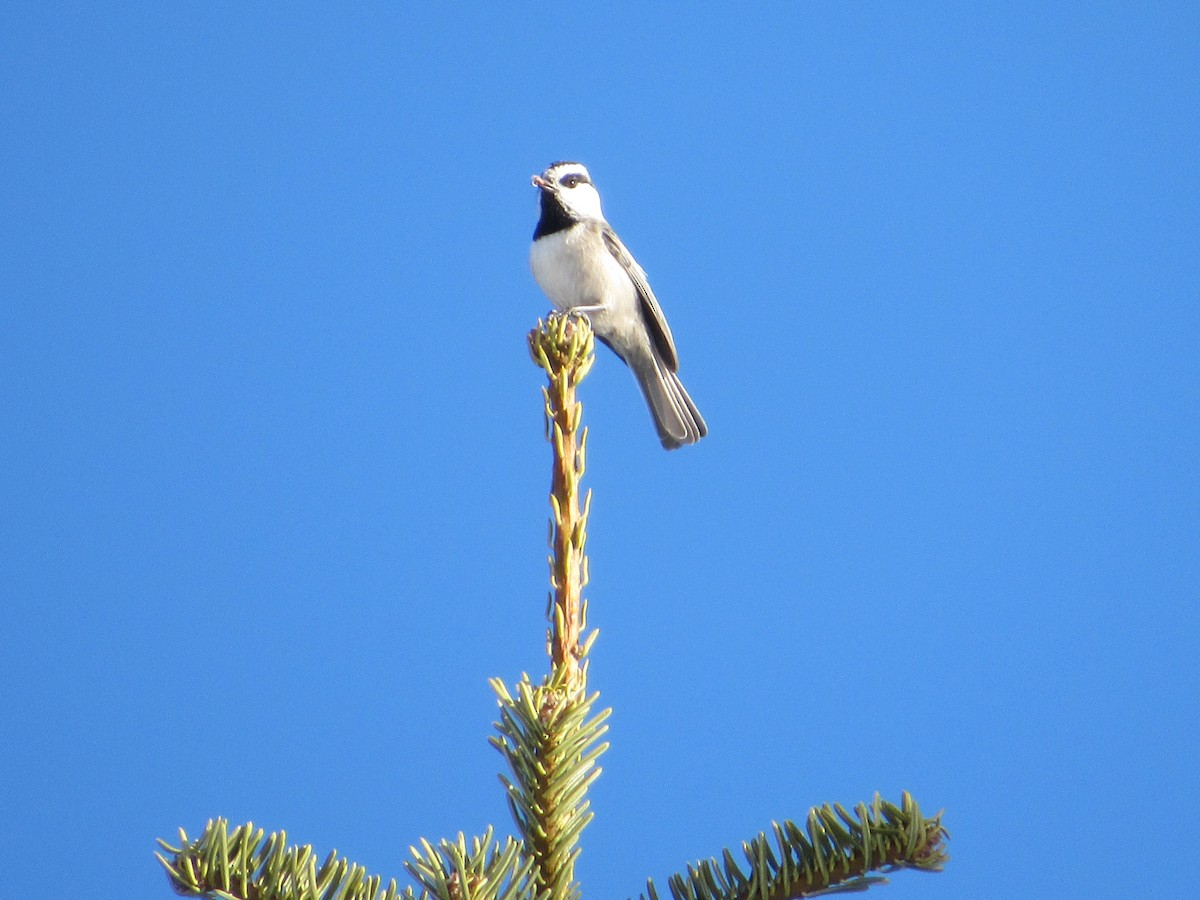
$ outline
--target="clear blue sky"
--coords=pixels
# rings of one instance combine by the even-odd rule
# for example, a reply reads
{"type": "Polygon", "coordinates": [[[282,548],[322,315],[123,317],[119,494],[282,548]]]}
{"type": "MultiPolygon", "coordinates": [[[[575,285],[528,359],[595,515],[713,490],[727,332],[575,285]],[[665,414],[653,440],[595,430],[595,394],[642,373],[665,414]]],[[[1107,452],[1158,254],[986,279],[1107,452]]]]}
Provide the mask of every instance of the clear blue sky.
{"type": "Polygon", "coordinates": [[[629,373],[605,350],[584,388],[590,439],[593,685],[616,713],[579,872],[587,896],[616,899],[816,803],[912,793],[954,833],[945,875],[899,874],[880,898],[1173,897],[1192,890],[1187,822],[1200,801],[1197,666],[1200,583],[1200,16],[1194,4],[778,4],[711,12],[703,7],[240,3],[24,4],[0,9],[0,667],[0,897],[170,898],[152,841],[220,814],[340,851],[384,875],[400,875],[409,843],[509,823],[488,738],[496,709],[486,679],[543,672],[548,452],[525,334],[548,306],[526,270],[536,199],[528,177],[556,158],[588,163],[615,226],[648,271],[676,335],[684,379],[712,428],[700,446],[663,453],[629,373]]]}

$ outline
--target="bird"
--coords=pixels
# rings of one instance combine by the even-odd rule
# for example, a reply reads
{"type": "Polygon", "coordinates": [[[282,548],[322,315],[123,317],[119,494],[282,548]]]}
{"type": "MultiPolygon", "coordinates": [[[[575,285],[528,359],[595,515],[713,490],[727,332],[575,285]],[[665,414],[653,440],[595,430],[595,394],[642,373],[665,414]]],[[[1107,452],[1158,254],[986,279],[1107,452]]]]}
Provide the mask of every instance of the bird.
{"type": "Polygon", "coordinates": [[[596,336],[630,368],[648,405],[662,446],[669,450],[696,443],[708,433],[707,424],[678,378],[679,357],[667,321],[642,269],[603,215],[600,196],[586,167],[579,162],[557,161],[531,180],[538,189],[540,216],[535,229],[530,254],[530,267],[535,280],[557,311],[586,315],[596,336]]]}

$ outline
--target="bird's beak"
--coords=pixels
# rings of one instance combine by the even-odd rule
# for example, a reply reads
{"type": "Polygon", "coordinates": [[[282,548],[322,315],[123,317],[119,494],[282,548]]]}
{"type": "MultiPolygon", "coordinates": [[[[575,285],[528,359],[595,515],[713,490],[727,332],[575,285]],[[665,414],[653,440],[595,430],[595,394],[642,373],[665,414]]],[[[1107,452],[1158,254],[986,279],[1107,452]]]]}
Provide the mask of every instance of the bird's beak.
{"type": "Polygon", "coordinates": [[[531,183],[538,188],[547,190],[551,189],[551,183],[539,175],[536,174],[531,177],[531,183]]]}

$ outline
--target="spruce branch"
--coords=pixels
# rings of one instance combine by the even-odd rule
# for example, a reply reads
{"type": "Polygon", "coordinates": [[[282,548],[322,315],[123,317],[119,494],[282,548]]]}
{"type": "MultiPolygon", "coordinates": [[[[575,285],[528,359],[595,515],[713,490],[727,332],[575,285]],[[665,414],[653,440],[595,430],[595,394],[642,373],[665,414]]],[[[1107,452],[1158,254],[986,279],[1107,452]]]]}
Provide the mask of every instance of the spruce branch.
{"type": "Polygon", "coordinates": [[[264,830],[246,822],[230,832],[228,820],[222,818],[208,821],[202,834],[194,841],[180,828],[180,844],[177,848],[159,838],[158,844],[172,856],[156,855],[166,870],[172,887],[179,894],[218,897],[224,900],[270,900],[284,897],[300,900],[394,900],[402,896],[393,879],[385,889],[381,889],[381,876],[368,876],[363,867],[351,863],[332,852],[319,867],[312,845],[288,846],[285,831],[275,832],[264,839],[264,830]]]}
{"type": "Polygon", "coordinates": [[[179,847],[159,839],[158,844],[171,855],[156,854],[177,894],[236,900],[427,900],[537,900],[531,885],[532,859],[524,853],[522,845],[510,837],[499,845],[490,829],[469,843],[461,833],[455,841],[442,840],[436,847],[422,839],[420,849],[410,848],[414,859],[404,865],[422,889],[419,896],[411,886],[399,891],[394,878],[383,888],[381,875],[368,875],[364,867],[348,862],[333,850],[319,867],[312,845],[288,845],[285,831],[276,832],[264,838],[264,830],[248,822],[230,831],[227,819],[210,820],[200,837],[192,841],[181,828],[179,847]]]}
{"type": "MultiPolygon", "coordinates": [[[[473,839],[469,850],[464,834],[460,833],[454,843],[443,839],[436,848],[422,839],[422,849],[409,848],[415,859],[404,864],[408,872],[423,888],[421,897],[426,900],[537,900],[538,896],[532,881],[534,861],[526,852],[521,843],[508,836],[500,847],[490,827],[484,835],[473,839]]],[[[408,889],[403,900],[415,900],[412,890],[408,889]]]]}
{"type": "MultiPolygon", "coordinates": [[[[746,869],[737,863],[728,849],[719,861],[713,858],[688,867],[686,874],[677,873],[667,880],[673,900],[792,900],[825,894],[861,891],[888,880],[872,872],[889,872],[904,868],[940,872],[948,858],[943,843],[949,834],[941,823],[941,814],[925,819],[913,797],[904,791],[900,808],[876,795],[870,807],[860,803],[852,815],[838,803],[811,809],[804,828],[791,821],[772,823],[773,840],[763,832],[742,846],[746,869]]],[[[641,900],[660,900],[655,886],[650,880],[641,900]]]]}
{"type": "Polygon", "coordinates": [[[535,863],[535,881],[551,900],[573,900],[580,895],[573,871],[579,854],[579,835],[594,816],[584,795],[602,770],[595,764],[609,744],[597,743],[607,730],[608,709],[591,714],[598,694],[586,696],[576,690],[575,677],[564,666],[542,685],[533,685],[526,676],[518,684],[514,695],[498,678],[492,682],[499,698],[500,721],[495,724],[499,735],[490,740],[507,760],[512,777],[501,776],[512,815],[527,851],[535,863]]]}

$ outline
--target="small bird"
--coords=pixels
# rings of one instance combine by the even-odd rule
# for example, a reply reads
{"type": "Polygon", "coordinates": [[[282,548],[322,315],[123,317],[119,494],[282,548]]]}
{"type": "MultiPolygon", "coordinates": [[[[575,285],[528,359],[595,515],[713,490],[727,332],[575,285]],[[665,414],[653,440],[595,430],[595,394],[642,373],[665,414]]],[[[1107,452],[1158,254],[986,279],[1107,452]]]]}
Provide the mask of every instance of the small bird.
{"type": "Polygon", "coordinates": [[[643,271],[602,214],[600,197],[585,166],[577,162],[560,161],[551,164],[542,174],[532,176],[532,184],[539,189],[540,213],[530,252],[530,264],[533,276],[556,310],[586,314],[597,337],[630,367],[647,402],[663,447],[669,450],[694,443],[707,434],[706,424],[678,378],[678,356],[668,324],[643,271]]]}

